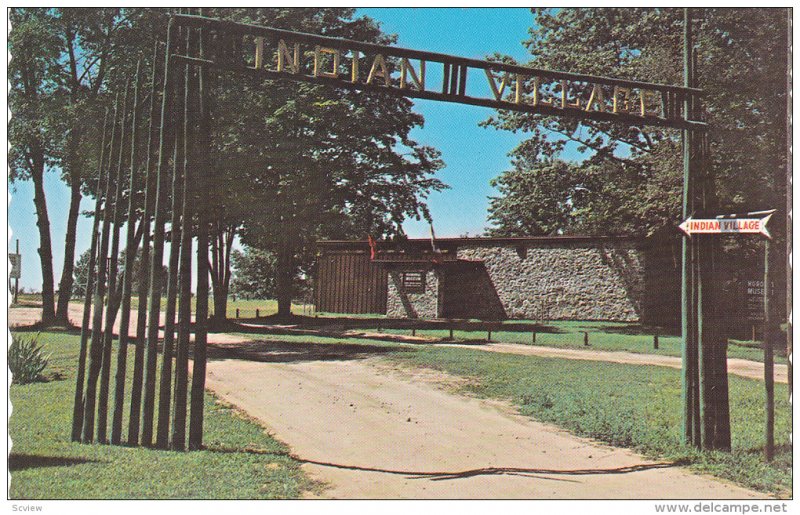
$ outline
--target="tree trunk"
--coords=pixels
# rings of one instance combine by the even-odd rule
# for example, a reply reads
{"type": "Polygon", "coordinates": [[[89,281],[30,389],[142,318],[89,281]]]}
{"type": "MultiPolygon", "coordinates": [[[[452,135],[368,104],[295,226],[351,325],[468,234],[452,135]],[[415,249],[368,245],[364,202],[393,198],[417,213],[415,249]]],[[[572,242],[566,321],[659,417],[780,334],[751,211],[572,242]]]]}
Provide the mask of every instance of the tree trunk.
{"type": "Polygon", "coordinates": [[[214,304],[214,310],[213,321],[216,323],[221,323],[227,320],[227,315],[228,289],[227,285],[219,285],[213,288],[214,304]]]}
{"type": "Polygon", "coordinates": [[[31,177],[34,184],[34,201],[37,217],[37,225],[39,229],[39,247],[38,252],[40,257],[42,276],[42,317],[41,324],[46,327],[55,324],[55,306],[52,249],[49,220],[43,183],[44,177],[45,164],[43,152],[39,149],[33,149],[31,177]]]}
{"type": "Polygon", "coordinates": [[[278,304],[278,317],[291,317],[292,286],[293,270],[293,259],[291,247],[286,239],[278,243],[276,295],[278,304]]]}
{"type": "Polygon", "coordinates": [[[82,198],[80,180],[76,172],[70,172],[71,180],[70,186],[71,190],[70,206],[68,214],[64,250],[64,261],[61,279],[59,285],[59,290],[56,315],[56,319],[59,324],[69,325],[68,311],[68,307],[71,296],[74,278],[73,276],[76,241],[76,235],[77,223],[80,210],[80,203],[82,198]]]}
{"type": "Polygon", "coordinates": [[[232,228],[223,229],[219,229],[219,225],[215,225],[216,230],[211,240],[212,245],[211,254],[212,258],[210,267],[213,291],[214,311],[212,319],[213,324],[224,323],[227,319],[227,307],[231,276],[230,269],[230,260],[232,245],[236,230],[232,228]]]}

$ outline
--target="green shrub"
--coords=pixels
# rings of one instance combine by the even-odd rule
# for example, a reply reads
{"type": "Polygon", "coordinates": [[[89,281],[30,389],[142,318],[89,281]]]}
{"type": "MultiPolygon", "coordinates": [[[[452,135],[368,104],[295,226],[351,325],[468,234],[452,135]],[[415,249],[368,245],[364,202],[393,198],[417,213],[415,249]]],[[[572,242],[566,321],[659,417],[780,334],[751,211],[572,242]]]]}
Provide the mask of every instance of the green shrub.
{"type": "Polygon", "coordinates": [[[12,373],[12,383],[17,384],[28,384],[42,379],[42,373],[48,362],[48,358],[43,355],[43,349],[38,343],[39,333],[32,337],[28,337],[16,334],[12,336],[12,342],[8,350],[8,365],[12,373]]]}

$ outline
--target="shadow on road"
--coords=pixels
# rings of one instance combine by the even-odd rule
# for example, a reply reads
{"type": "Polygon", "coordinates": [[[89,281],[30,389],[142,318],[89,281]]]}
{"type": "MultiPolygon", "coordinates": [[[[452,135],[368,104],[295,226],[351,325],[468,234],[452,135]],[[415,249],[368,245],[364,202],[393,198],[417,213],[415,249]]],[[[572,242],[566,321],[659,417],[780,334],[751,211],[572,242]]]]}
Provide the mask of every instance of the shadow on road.
{"type": "Polygon", "coordinates": [[[364,344],[347,344],[343,343],[329,344],[305,343],[278,341],[254,341],[231,344],[208,344],[207,355],[209,360],[221,360],[234,359],[250,361],[273,363],[289,363],[313,361],[339,361],[363,359],[389,353],[402,352],[403,349],[364,344]]]}
{"type": "Polygon", "coordinates": [[[40,322],[28,325],[9,325],[9,330],[13,332],[27,333],[28,332],[40,332],[42,331],[55,332],[76,335],[81,335],[81,328],[73,325],[66,326],[50,325],[45,325],[40,322]]]}
{"type": "Polygon", "coordinates": [[[86,458],[72,457],[44,456],[15,453],[11,453],[8,460],[9,471],[19,471],[28,469],[48,467],[70,466],[87,463],[98,463],[102,460],[95,460],[86,458]]]}

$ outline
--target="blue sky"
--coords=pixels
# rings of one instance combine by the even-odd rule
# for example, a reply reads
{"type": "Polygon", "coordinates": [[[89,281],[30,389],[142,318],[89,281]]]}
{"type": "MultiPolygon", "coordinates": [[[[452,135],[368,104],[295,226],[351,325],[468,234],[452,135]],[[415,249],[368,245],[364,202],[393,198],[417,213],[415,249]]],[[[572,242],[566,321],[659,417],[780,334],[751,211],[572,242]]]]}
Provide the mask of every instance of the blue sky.
{"type": "MultiPolygon", "coordinates": [[[[485,228],[489,195],[496,194],[489,184],[490,180],[509,167],[508,153],[523,139],[523,135],[478,126],[480,122],[487,119],[495,111],[486,108],[415,99],[416,110],[425,116],[425,127],[412,133],[417,141],[440,149],[446,167],[438,173],[438,177],[449,185],[450,189],[432,195],[429,200],[436,235],[441,237],[480,234],[485,228]]],[[[381,22],[384,32],[398,34],[397,45],[406,47],[481,59],[495,52],[507,54],[521,61],[527,61],[529,56],[521,42],[527,38],[533,19],[530,9],[516,8],[493,9],[489,8],[366,8],[358,11],[381,22]]],[[[403,226],[410,237],[428,237],[429,231],[427,223],[409,220],[403,226]]]]}
{"type": "MultiPolygon", "coordinates": [[[[523,134],[481,128],[477,125],[492,114],[492,109],[424,100],[415,100],[416,110],[425,116],[425,128],[416,129],[413,136],[418,142],[438,148],[447,166],[437,174],[451,189],[431,195],[429,202],[437,236],[442,237],[479,234],[486,228],[488,196],[495,194],[488,182],[509,167],[508,153],[524,138],[523,134]]],[[[522,62],[530,59],[521,42],[527,38],[534,18],[527,8],[362,8],[357,11],[380,21],[384,32],[397,34],[399,46],[482,59],[495,52],[511,55],[522,62]]],[[[23,273],[19,284],[26,288],[40,289],[41,274],[37,252],[38,238],[33,202],[33,189],[30,181],[8,186],[11,197],[8,214],[11,231],[9,249],[13,249],[18,237],[23,257],[23,273]]],[[[63,263],[63,248],[69,199],[68,190],[54,170],[47,174],[45,185],[53,242],[55,280],[57,285],[63,263]]],[[[89,248],[91,221],[81,216],[78,227],[77,255],[89,248]]],[[[428,224],[409,220],[403,226],[410,237],[428,237],[428,224]]],[[[94,208],[89,199],[83,199],[81,206],[82,211],[94,208]]]]}

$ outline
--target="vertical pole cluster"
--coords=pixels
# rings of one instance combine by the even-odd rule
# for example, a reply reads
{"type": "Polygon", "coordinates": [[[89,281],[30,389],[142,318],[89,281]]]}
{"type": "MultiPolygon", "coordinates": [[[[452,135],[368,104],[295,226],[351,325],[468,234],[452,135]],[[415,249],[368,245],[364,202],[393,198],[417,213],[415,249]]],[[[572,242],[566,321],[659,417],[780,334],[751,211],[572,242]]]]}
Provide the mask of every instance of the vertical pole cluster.
{"type": "Polygon", "coordinates": [[[151,446],[181,450],[187,446],[191,449],[202,449],[202,440],[209,282],[208,276],[209,216],[206,210],[206,191],[210,188],[208,88],[207,72],[188,65],[178,71],[171,56],[179,49],[202,57],[207,49],[206,35],[186,27],[180,31],[170,20],[161,81],[159,77],[159,43],[154,47],[150,85],[149,118],[142,111],[142,62],[137,63],[136,75],[116,95],[112,116],[107,112],[102,130],[88,280],[86,288],[72,427],[72,441],[151,446]],[[135,336],[131,335],[133,296],[139,297],[135,315],[135,336]],[[132,379],[127,371],[129,347],[134,346],[132,379]],[[165,243],[170,242],[169,270],[164,274],[165,243]],[[196,270],[192,272],[193,238],[197,238],[196,270]],[[109,414],[109,397],[112,374],[114,378],[114,399],[109,414]],[[189,358],[194,358],[189,402],[189,358]],[[197,283],[195,310],[191,290],[193,276],[197,283]],[[166,313],[160,312],[166,280],[166,313]],[[120,232],[125,228],[124,247],[120,258],[120,232]],[[140,136],[146,121],[148,128],[146,141],[140,136]],[[159,393],[156,419],[156,389],[159,393]],[[110,441],[107,433],[111,417],[110,441]],[[173,349],[177,358],[173,364],[173,349]]]}
{"type": "Polygon", "coordinates": [[[150,115],[148,125],[148,136],[146,149],[144,210],[142,220],[143,233],[142,250],[138,271],[139,278],[136,341],[133,376],[130,400],[130,412],[128,426],[128,445],[138,445],[139,436],[145,353],[148,296],[150,283],[149,278],[151,235],[151,220],[153,216],[154,208],[155,173],[153,169],[154,159],[154,146],[159,133],[155,124],[158,114],[158,104],[157,100],[158,88],[158,62],[159,44],[155,43],[153,51],[150,93],[150,115]]]}
{"type": "Polygon", "coordinates": [[[90,248],[89,271],[85,288],[84,309],[82,321],[78,368],[73,413],[73,422],[71,436],[72,441],[80,442],[84,416],[84,386],[86,369],[87,347],[90,331],[90,319],[96,272],[98,235],[100,215],[103,199],[103,189],[105,182],[104,168],[106,145],[106,138],[108,127],[108,109],[106,109],[103,123],[99,158],[98,163],[98,174],[95,193],[95,205],[90,248]]]}
{"type": "MultiPolygon", "coordinates": [[[[95,271],[91,271],[95,274],[95,287],[93,295],[93,310],[91,326],[91,341],[89,349],[89,361],[88,376],[85,391],[82,426],[82,442],[87,443],[94,441],[95,410],[97,394],[97,383],[102,365],[103,354],[102,331],[103,310],[106,290],[106,276],[108,263],[107,256],[109,243],[108,238],[110,226],[110,202],[112,182],[110,164],[113,160],[119,114],[119,94],[116,94],[108,157],[108,161],[104,163],[105,169],[105,185],[102,229],[95,271]]],[[[96,220],[101,216],[100,211],[95,211],[96,220]]],[[[82,332],[88,331],[87,327],[83,327],[82,332]]]]}
{"type": "MultiPolygon", "coordinates": [[[[717,309],[714,278],[719,266],[717,261],[718,243],[714,235],[684,237],[682,255],[682,354],[683,438],[685,444],[705,449],[730,450],[730,423],[729,419],[726,341],[721,332],[717,309]]],[[[709,157],[709,144],[707,134],[685,129],[682,134],[684,171],[683,218],[708,216],[714,211],[716,204],[709,157]]],[[[697,55],[693,46],[690,9],[684,9],[684,86],[697,87],[696,63],[697,55]]],[[[703,113],[698,99],[693,96],[685,96],[683,110],[687,119],[697,119],[703,113]]]]}
{"type": "Polygon", "coordinates": [[[111,442],[118,445],[121,441],[122,421],[124,406],[124,395],[126,378],[127,352],[131,307],[132,285],[135,258],[138,247],[135,242],[135,228],[137,200],[137,190],[139,186],[137,153],[138,133],[137,114],[139,107],[141,60],[137,64],[135,80],[133,106],[131,116],[131,141],[126,241],[121,299],[121,307],[119,333],[119,343],[117,359],[117,367],[115,379],[115,392],[111,442]]]}

